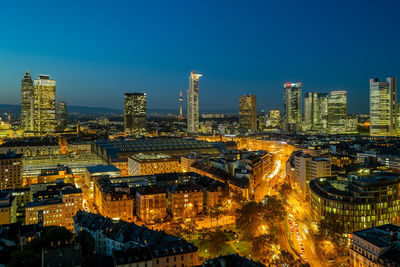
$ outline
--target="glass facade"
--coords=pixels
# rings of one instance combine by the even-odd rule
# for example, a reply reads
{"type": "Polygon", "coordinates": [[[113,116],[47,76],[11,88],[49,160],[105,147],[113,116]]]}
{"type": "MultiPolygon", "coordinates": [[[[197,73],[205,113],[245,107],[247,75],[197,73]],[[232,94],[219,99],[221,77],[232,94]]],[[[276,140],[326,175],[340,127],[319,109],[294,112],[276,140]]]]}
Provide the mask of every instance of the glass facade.
{"type": "Polygon", "coordinates": [[[399,220],[400,199],[399,196],[399,176],[392,176],[377,175],[366,178],[362,178],[348,182],[347,185],[339,182],[336,178],[318,178],[310,181],[311,199],[311,205],[314,218],[320,218],[329,213],[333,213],[338,214],[340,220],[349,234],[356,231],[371,227],[389,223],[398,224],[399,220]]]}
{"type": "Polygon", "coordinates": [[[34,109],[33,105],[34,99],[34,90],[33,81],[28,70],[27,70],[21,82],[21,95],[20,116],[21,128],[25,130],[26,131],[33,131],[33,113],[34,109]]]}
{"type": "Polygon", "coordinates": [[[347,109],[347,91],[332,91],[329,98],[328,103],[328,122],[331,133],[342,133],[346,132],[347,109]]]}
{"type": "Polygon", "coordinates": [[[189,133],[197,133],[199,130],[199,78],[203,75],[199,74],[196,74],[196,72],[192,71],[189,78],[188,100],[187,103],[187,129],[189,133]]]}
{"type": "Polygon", "coordinates": [[[54,132],[56,127],[55,97],[55,88],[56,84],[54,79],[50,79],[50,76],[46,75],[39,75],[38,79],[34,81],[34,112],[33,131],[34,131],[40,134],[44,134],[54,132]]]}
{"type": "Polygon", "coordinates": [[[300,82],[296,83],[285,83],[284,86],[284,110],[285,122],[288,124],[299,124],[301,123],[302,113],[302,84],[303,83],[300,82]]]}
{"type": "Polygon", "coordinates": [[[377,79],[370,79],[370,136],[394,136],[398,133],[396,132],[397,114],[397,79],[393,77],[386,78],[386,82],[381,82],[377,79]]]}
{"type": "Polygon", "coordinates": [[[306,93],[304,99],[304,121],[309,127],[314,128],[327,128],[328,106],[328,93],[321,93],[313,92],[311,93],[306,93]]]}
{"type": "Polygon", "coordinates": [[[257,128],[257,110],[256,97],[257,96],[248,94],[249,95],[244,95],[239,97],[239,120],[240,128],[247,131],[252,130],[256,130],[257,128]]]}
{"type": "Polygon", "coordinates": [[[147,97],[145,93],[124,93],[124,127],[126,135],[144,134],[146,130],[146,109],[147,97]]]}

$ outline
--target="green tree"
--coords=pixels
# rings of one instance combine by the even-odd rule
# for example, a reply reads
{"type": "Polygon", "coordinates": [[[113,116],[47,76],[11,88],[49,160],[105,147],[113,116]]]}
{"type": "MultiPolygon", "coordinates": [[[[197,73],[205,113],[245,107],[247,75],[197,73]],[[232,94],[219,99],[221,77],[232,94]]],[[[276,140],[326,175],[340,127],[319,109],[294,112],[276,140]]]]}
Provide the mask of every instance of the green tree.
{"type": "Polygon", "coordinates": [[[259,230],[260,226],[264,223],[264,208],[262,204],[251,201],[246,204],[241,208],[236,211],[237,214],[236,219],[236,226],[245,239],[249,239],[250,240],[259,235],[259,230]]]}
{"type": "Polygon", "coordinates": [[[212,226],[212,220],[215,219],[217,220],[217,226],[218,228],[218,223],[220,218],[222,217],[223,213],[223,211],[221,207],[214,207],[216,208],[212,208],[210,211],[211,224],[212,226]]]}
{"type": "Polygon", "coordinates": [[[266,222],[271,225],[281,221],[286,217],[286,211],[284,205],[285,204],[283,200],[276,196],[267,196],[267,197],[264,203],[264,211],[263,215],[266,222]]]}
{"type": "Polygon", "coordinates": [[[318,231],[316,235],[317,239],[321,241],[324,240],[330,241],[336,246],[341,249],[343,249],[348,245],[348,240],[345,234],[345,230],[344,225],[340,222],[338,214],[332,213],[328,213],[324,218],[320,220],[318,227],[318,231]]]}
{"type": "Polygon", "coordinates": [[[277,244],[277,239],[272,235],[265,234],[258,236],[253,239],[251,245],[250,252],[253,257],[260,260],[267,258],[270,258],[272,255],[272,249],[271,249],[274,244],[277,244]]]}
{"type": "Polygon", "coordinates": [[[209,250],[211,258],[212,257],[216,257],[220,254],[222,250],[225,245],[225,233],[218,229],[214,232],[211,232],[208,236],[209,250]]]}
{"type": "Polygon", "coordinates": [[[40,255],[42,254],[37,252],[33,249],[29,249],[25,248],[20,251],[16,251],[11,254],[11,259],[8,265],[6,266],[14,267],[29,266],[36,267],[40,267],[41,265],[41,258],[40,255]]]}

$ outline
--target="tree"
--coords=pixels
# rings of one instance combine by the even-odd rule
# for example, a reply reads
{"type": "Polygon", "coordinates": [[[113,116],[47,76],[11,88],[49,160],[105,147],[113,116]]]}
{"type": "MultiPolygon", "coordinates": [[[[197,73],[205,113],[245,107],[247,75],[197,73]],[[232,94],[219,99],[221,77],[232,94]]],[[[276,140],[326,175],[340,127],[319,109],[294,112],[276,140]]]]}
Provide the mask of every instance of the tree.
{"type": "Polygon", "coordinates": [[[20,251],[16,251],[11,254],[11,259],[8,265],[6,266],[15,267],[25,266],[40,267],[41,265],[41,256],[40,258],[41,253],[35,252],[35,250],[25,248],[20,251]]]}
{"type": "Polygon", "coordinates": [[[265,201],[264,210],[264,219],[271,225],[283,220],[286,216],[286,212],[284,206],[284,201],[278,197],[276,196],[267,196],[265,201]]]}
{"type": "Polygon", "coordinates": [[[196,232],[198,226],[195,222],[195,221],[192,220],[188,222],[185,225],[187,234],[189,235],[189,239],[191,239],[192,234],[196,232]]]}
{"type": "Polygon", "coordinates": [[[170,232],[171,234],[179,237],[182,236],[182,229],[183,231],[181,224],[177,222],[175,222],[170,224],[170,229],[171,227],[170,232]]]}
{"type": "Polygon", "coordinates": [[[248,239],[252,239],[259,234],[259,230],[260,226],[264,223],[264,208],[261,203],[257,203],[252,201],[247,203],[241,208],[236,211],[237,214],[236,219],[236,226],[242,234],[244,238],[248,239]]]}
{"type": "Polygon", "coordinates": [[[286,264],[286,266],[301,267],[308,267],[311,266],[307,263],[305,263],[298,259],[298,260],[295,259],[293,255],[289,252],[281,249],[278,259],[277,258],[276,264],[286,264]]]}
{"type": "Polygon", "coordinates": [[[221,208],[222,207],[216,207],[210,210],[211,224],[212,226],[212,220],[214,217],[217,221],[217,228],[218,226],[218,222],[220,217],[222,216],[223,212],[221,208]]]}
{"type": "Polygon", "coordinates": [[[318,227],[318,231],[316,235],[317,239],[321,241],[322,240],[329,241],[331,242],[339,248],[343,249],[347,246],[348,240],[345,235],[345,230],[344,225],[340,222],[339,217],[339,215],[334,213],[328,213],[324,218],[320,220],[318,227]]]}
{"type": "Polygon", "coordinates": [[[267,234],[263,234],[254,238],[252,241],[250,251],[252,256],[260,260],[262,259],[271,257],[272,251],[272,246],[277,243],[277,239],[272,235],[267,234]]]}
{"type": "Polygon", "coordinates": [[[219,255],[223,248],[225,244],[225,233],[218,229],[214,232],[211,232],[208,237],[209,239],[208,244],[209,242],[209,247],[210,255],[211,257],[215,257],[219,255]]]}

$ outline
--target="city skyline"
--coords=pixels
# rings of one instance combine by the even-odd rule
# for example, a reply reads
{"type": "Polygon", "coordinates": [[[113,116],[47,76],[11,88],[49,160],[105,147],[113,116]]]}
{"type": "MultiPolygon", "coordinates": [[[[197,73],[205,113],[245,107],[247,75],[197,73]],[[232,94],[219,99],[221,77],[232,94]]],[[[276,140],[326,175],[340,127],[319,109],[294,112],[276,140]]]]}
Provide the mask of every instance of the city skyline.
{"type": "MultiPolygon", "coordinates": [[[[187,90],[186,79],[188,73],[194,69],[207,77],[202,82],[200,109],[231,108],[237,101],[238,96],[249,93],[257,95],[258,101],[265,109],[282,109],[282,84],[287,81],[303,81],[303,92],[326,92],[345,89],[348,93],[349,113],[359,112],[368,113],[368,79],[375,77],[399,76],[399,56],[396,52],[397,35],[391,34],[399,22],[391,15],[399,4],[393,1],[381,4],[347,3],[339,2],[334,5],[289,3],[283,7],[276,4],[256,3],[250,7],[234,3],[228,6],[227,14],[221,12],[227,5],[204,2],[194,8],[191,3],[185,3],[176,11],[161,5],[153,9],[146,4],[138,5],[128,3],[126,10],[146,11],[162,20],[167,21],[160,30],[156,22],[142,25],[143,29],[133,27],[141,18],[147,23],[148,19],[124,13],[109,25],[91,13],[87,21],[78,17],[88,12],[92,5],[82,3],[76,12],[75,6],[61,3],[44,5],[26,4],[14,18],[3,16],[13,27],[4,30],[4,42],[0,47],[0,53],[4,59],[0,65],[2,104],[15,104],[19,102],[19,82],[24,70],[28,68],[34,77],[45,72],[57,80],[57,90],[62,98],[72,105],[116,108],[121,109],[124,101],[118,96],[127,91],[142,91],[147,93],[149,108],[162,106],[167,109],[177,109],[176,93],[187,90]],[[43,18],[32,17],[32,30],[20,35],[16,29],[23,25],[17,21],[19,16],[31,17],[38,8],[43,9],[43,18]],[[42,28],[46,25],[46,33],[51,41],[47,43],[34,37],[35,28],[42,28]],[[73,31],[61,24],[61,19],[77,14],[78,20],[72,23],[73,31]],[[295,25],[285,22],[284,13],[295,15],[299,22],[295,25]],[[374,32],[395,37],[376,40],[368,36],[374,32]],[[115,41],[111,43],[98,35],[98,26],[115,41]],[[165,7],[177,16],[169,22],[162,11],[165,7]],[[191,28],[195,28],[199,35],[181,35],[191,28]],[[301,45],[286,45],[297,38],[303,38],[301,45]],[[378,17],[371,22],[366,18],[373,12],[378,17]],[[44,24],[49,17],[54,21],[54,25],[44,24]],[[135,37],[130,37],[124,32],[130,29],[135,37]],[[87,30],[94,30],[94,35],[85,36],[87,30]],[[65,13],[59,15],[61,7],[66,9],[65,13]],[[338,16],[341,20],[333,20],[333,15],[338,16]],[[186,9],[190,10],[189,15],[183,14],[186,9]],[[210,30],[210,25],[215,25],[215,30],[210,30]],[[235,35],[244,36],[239,41],[235,35]],[[221,21],[216,14],[223,14],[221,21]],[[315,26],[315,19],[322,25],[315,26]],[[157,46],[162,40],[165,46],[157,46]],[[369,53],[376,48],[377,54],[369,53]],[[183,43],[182,36],[188,38],[183,43]],[[357,9],[357,14],[351,11],[357,9]]],[[[101,3],[94,8],[100,18],[107,10],[107,6],[101,3]]],[[[13,11],[18,7],[8,4],[4,10],[13,11]]]]}

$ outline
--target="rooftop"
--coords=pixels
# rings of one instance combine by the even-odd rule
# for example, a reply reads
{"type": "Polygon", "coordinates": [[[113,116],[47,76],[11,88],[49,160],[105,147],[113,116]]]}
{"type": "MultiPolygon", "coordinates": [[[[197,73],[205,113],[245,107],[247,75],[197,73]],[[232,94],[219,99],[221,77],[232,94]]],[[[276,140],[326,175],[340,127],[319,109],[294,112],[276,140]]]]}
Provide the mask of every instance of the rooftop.
{"type": "Polygon", "coordinates": [[[116,167],[113,165],[97,165],[93,166],[90,166],[86,167],[89,173],[96,173],[113,172],[120,172],[120,170],[116,167]]]}

